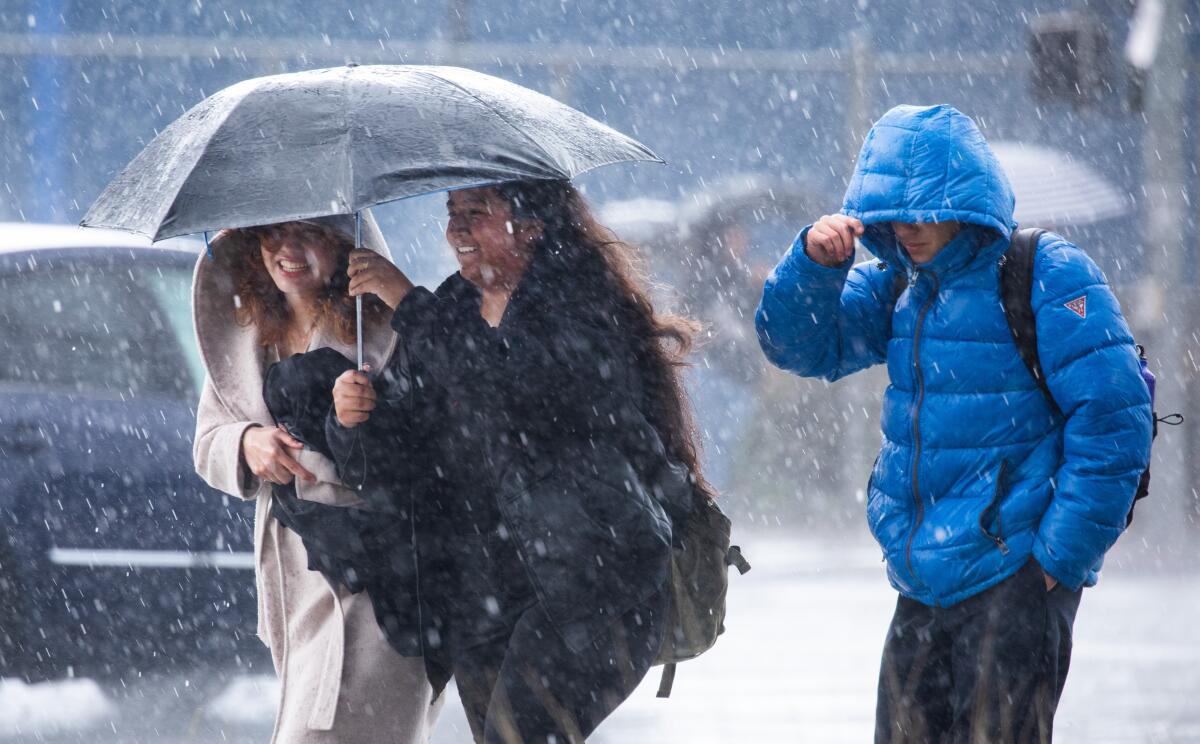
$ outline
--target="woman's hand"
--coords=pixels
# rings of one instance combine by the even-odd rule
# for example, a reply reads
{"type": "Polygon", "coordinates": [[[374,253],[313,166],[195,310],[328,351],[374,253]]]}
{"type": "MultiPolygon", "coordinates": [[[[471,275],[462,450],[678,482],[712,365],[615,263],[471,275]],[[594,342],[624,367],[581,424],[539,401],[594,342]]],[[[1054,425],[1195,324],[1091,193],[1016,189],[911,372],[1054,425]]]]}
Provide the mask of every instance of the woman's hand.
{"type": "Polygon", "coordinates": [[[305,445],[289,435],[282,427],[271,428],[256,426],[247,429],[242,436],[242,456],[251,472],[260,479],[282,485],[291,483],[295,477],[300,477],[309,482],[314,482],[317,478],[300,464],[294,457],[305,445]]]}
{"type": "Polygon", "coordinates": [[[350,252],[348,272],[349,280],[349,295],[356,296],[369,293],[377,296],[386,304],[394,310],[414,286],[404,273],[386,258],[372,251],[361,249],[350,252]]]}
{"type": "Polygon", "coordinates": [[[336,418],[344,428],[352,428],[368,420],[370,413],[376,405],[376,394],[368,377],[360,371],[349,370],[338,376],[333,389],[333,396],[336,418]]]}

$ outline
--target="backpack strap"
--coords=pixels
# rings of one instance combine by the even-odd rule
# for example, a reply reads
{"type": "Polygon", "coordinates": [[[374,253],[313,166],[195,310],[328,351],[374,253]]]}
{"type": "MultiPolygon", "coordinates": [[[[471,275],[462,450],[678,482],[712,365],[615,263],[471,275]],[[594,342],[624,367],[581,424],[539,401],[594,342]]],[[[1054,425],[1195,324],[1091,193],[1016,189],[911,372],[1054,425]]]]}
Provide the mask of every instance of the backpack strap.
{"type": "Polygon", "coordinates": [[[741,552],[740,546],[736,545],[731,545],[726,554],[725,562],[726,566],[734,566],[739,572],[742,576],[751,570],[751,565],[741,552]]]}
{"type": "MultiPolygon", "coordinates": [[[[894,319],[895,306],[900,297],[908,286],[908,278],[906,272],[901,268],[883,261],[878,261],[877,266],[881,271],[891,271],[889,286],[890,295],[887,299],[889,326],[894,319]]],[[[893,335],[889,329],[889,336],[893,335]]]]}
{"type": "Polygon", "coordinates": [[[893,307],[908,284],[908,278],[903,269],[896,267],[889,267],[884,263],[884,267],[890,268],[892,272],[891,285],[892,292],[891,297],[891,303],[893,307]]]}
{"type": "Polygon", "coordinates": [[[668,698],[671,693],[677,665],[673,662],[669,662],[664,665],[656,697],[661,698],[668,698]]]}
{"type": "Polygon", "coordinates": [[[1040,361],[1037,344],[1036,318],[1032,302],[1034,269],[1039,240],[1046,231],[1035,228],[1024,228],[1014,232],[1008,249],[1001,260],[999,276],[1000,298],[1008,326],[1022,360],[1054,411],[1061,415],[1061,411],[1048,386],[1040,361]]]}

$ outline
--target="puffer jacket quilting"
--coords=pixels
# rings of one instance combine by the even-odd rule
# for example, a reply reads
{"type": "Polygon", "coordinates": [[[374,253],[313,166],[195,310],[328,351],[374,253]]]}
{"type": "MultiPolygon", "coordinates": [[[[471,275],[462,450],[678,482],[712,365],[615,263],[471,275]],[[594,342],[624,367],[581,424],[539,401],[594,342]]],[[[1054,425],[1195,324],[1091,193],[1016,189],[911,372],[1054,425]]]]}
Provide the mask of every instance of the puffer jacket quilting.
{"type": "Polygon", "coordinates": [[[885,552],[890,580],[900,593],[929,605],[950,606],[1011,576],[1032,556],[1052,575],[1072,589],[1095,583],[1104,553],[1121,534],[1139,476],[1148,462],[1151,428],[1148,390],[1140,377],[1134,343],[1116,300],[1098,267],[1076,246],[1048,232],[1038,246],[1033,297],[1041,361],[1062,416],[1054,413],[1017,353],[999,300],[999,264],[1013,229],[1013,195],[1003,173],[971,119],[948,106],[894,108],[872,130],[864,145],[842,209],[868,226],[861,241],[881,260],[830,268],[815,263],[804,253],[806,227],[767,281],[756,319],[762,349],[774,364],[797,374],[833,380],[886,361],[890,379],[882,410],[883,444],[871,476],[867,502],[868,524],[885,552]],[[965,227],[930,263],[914,266],[895,238],[889,222],[953,221],[965,227]],[[905,271],[910,284],[893,305],[893,270],[905,271]],[[1081,297],[1087,298],[1083,317],[1066,305],[1081,297]]]}

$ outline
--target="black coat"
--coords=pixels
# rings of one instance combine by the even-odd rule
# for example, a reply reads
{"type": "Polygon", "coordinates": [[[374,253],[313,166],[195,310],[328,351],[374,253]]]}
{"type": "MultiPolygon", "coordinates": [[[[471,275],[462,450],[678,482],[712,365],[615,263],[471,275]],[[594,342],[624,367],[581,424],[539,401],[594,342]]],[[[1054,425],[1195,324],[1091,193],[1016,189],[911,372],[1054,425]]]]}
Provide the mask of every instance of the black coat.
{"type": "MultiPolygon", "coordinates": [[[[510,560],[569,646],[577,651],[615,619],[661,590],[668,579],[672,524],[646,473],[661,471],[662,444],[645,417],[644,388],[635,350],[618,309],[605,302],[597,282],[560,268],[553,256],[540,252],[511,298],[499,328],[490,328],[480,316],[480,291],[456,274],[434,292],[416,288],[399,304],[391,323],[401,338],[393,358],[374,380],[379,402],[367,423],[345,430],[331,411],[325,432],[343,483],[360,489],[364,498],[411,524],[413,561],[397,560],[396,586],[409,587],[419,579],[421,600],[416,640],[428,657],[430,640],[443,637],[440,623],[455,622],[454,601],[494,595],[496,573],[470,571],[472,556],[460,561],[465,545],[483,545],[471,536],[498,535],[512,545],[508,555],[475,555],[487,569],[510,560]]],[[[409,589],[403,587],[393,605],[395,626],[412,625],[411,612],[404,616],[409,589]]]]}

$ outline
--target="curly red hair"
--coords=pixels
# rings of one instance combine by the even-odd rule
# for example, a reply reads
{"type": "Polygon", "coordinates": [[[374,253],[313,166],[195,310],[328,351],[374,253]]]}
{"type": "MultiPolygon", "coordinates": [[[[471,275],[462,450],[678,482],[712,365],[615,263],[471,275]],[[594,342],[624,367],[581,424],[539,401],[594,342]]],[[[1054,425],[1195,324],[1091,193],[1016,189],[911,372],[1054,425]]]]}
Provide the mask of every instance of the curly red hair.
{"type": "MultiPolygon", "coordinates": [[[[311,222],[288,222],[279,224],[227,230],[221,238],[232,244],[229,261],[235,289],[235,320],[240,325],[257,327],[261,346],[272,346],[284,340],[291,314],[284,295],[275,284],[262,260],[261,251],[285,226],[303,230],[333,248],[337,262],[332,278],[318,298],[317,325],[331,328],[334,334],[344,344],[354,344],[356,335],[356,302],[348,293],[348,279],[349,254],[354,248],[353,239],[327,225],[311,222]]],[[[376,295],[364,295],[363,310],[365,320],[376,321],[385,317],[391,310],[376,295]]]]}

